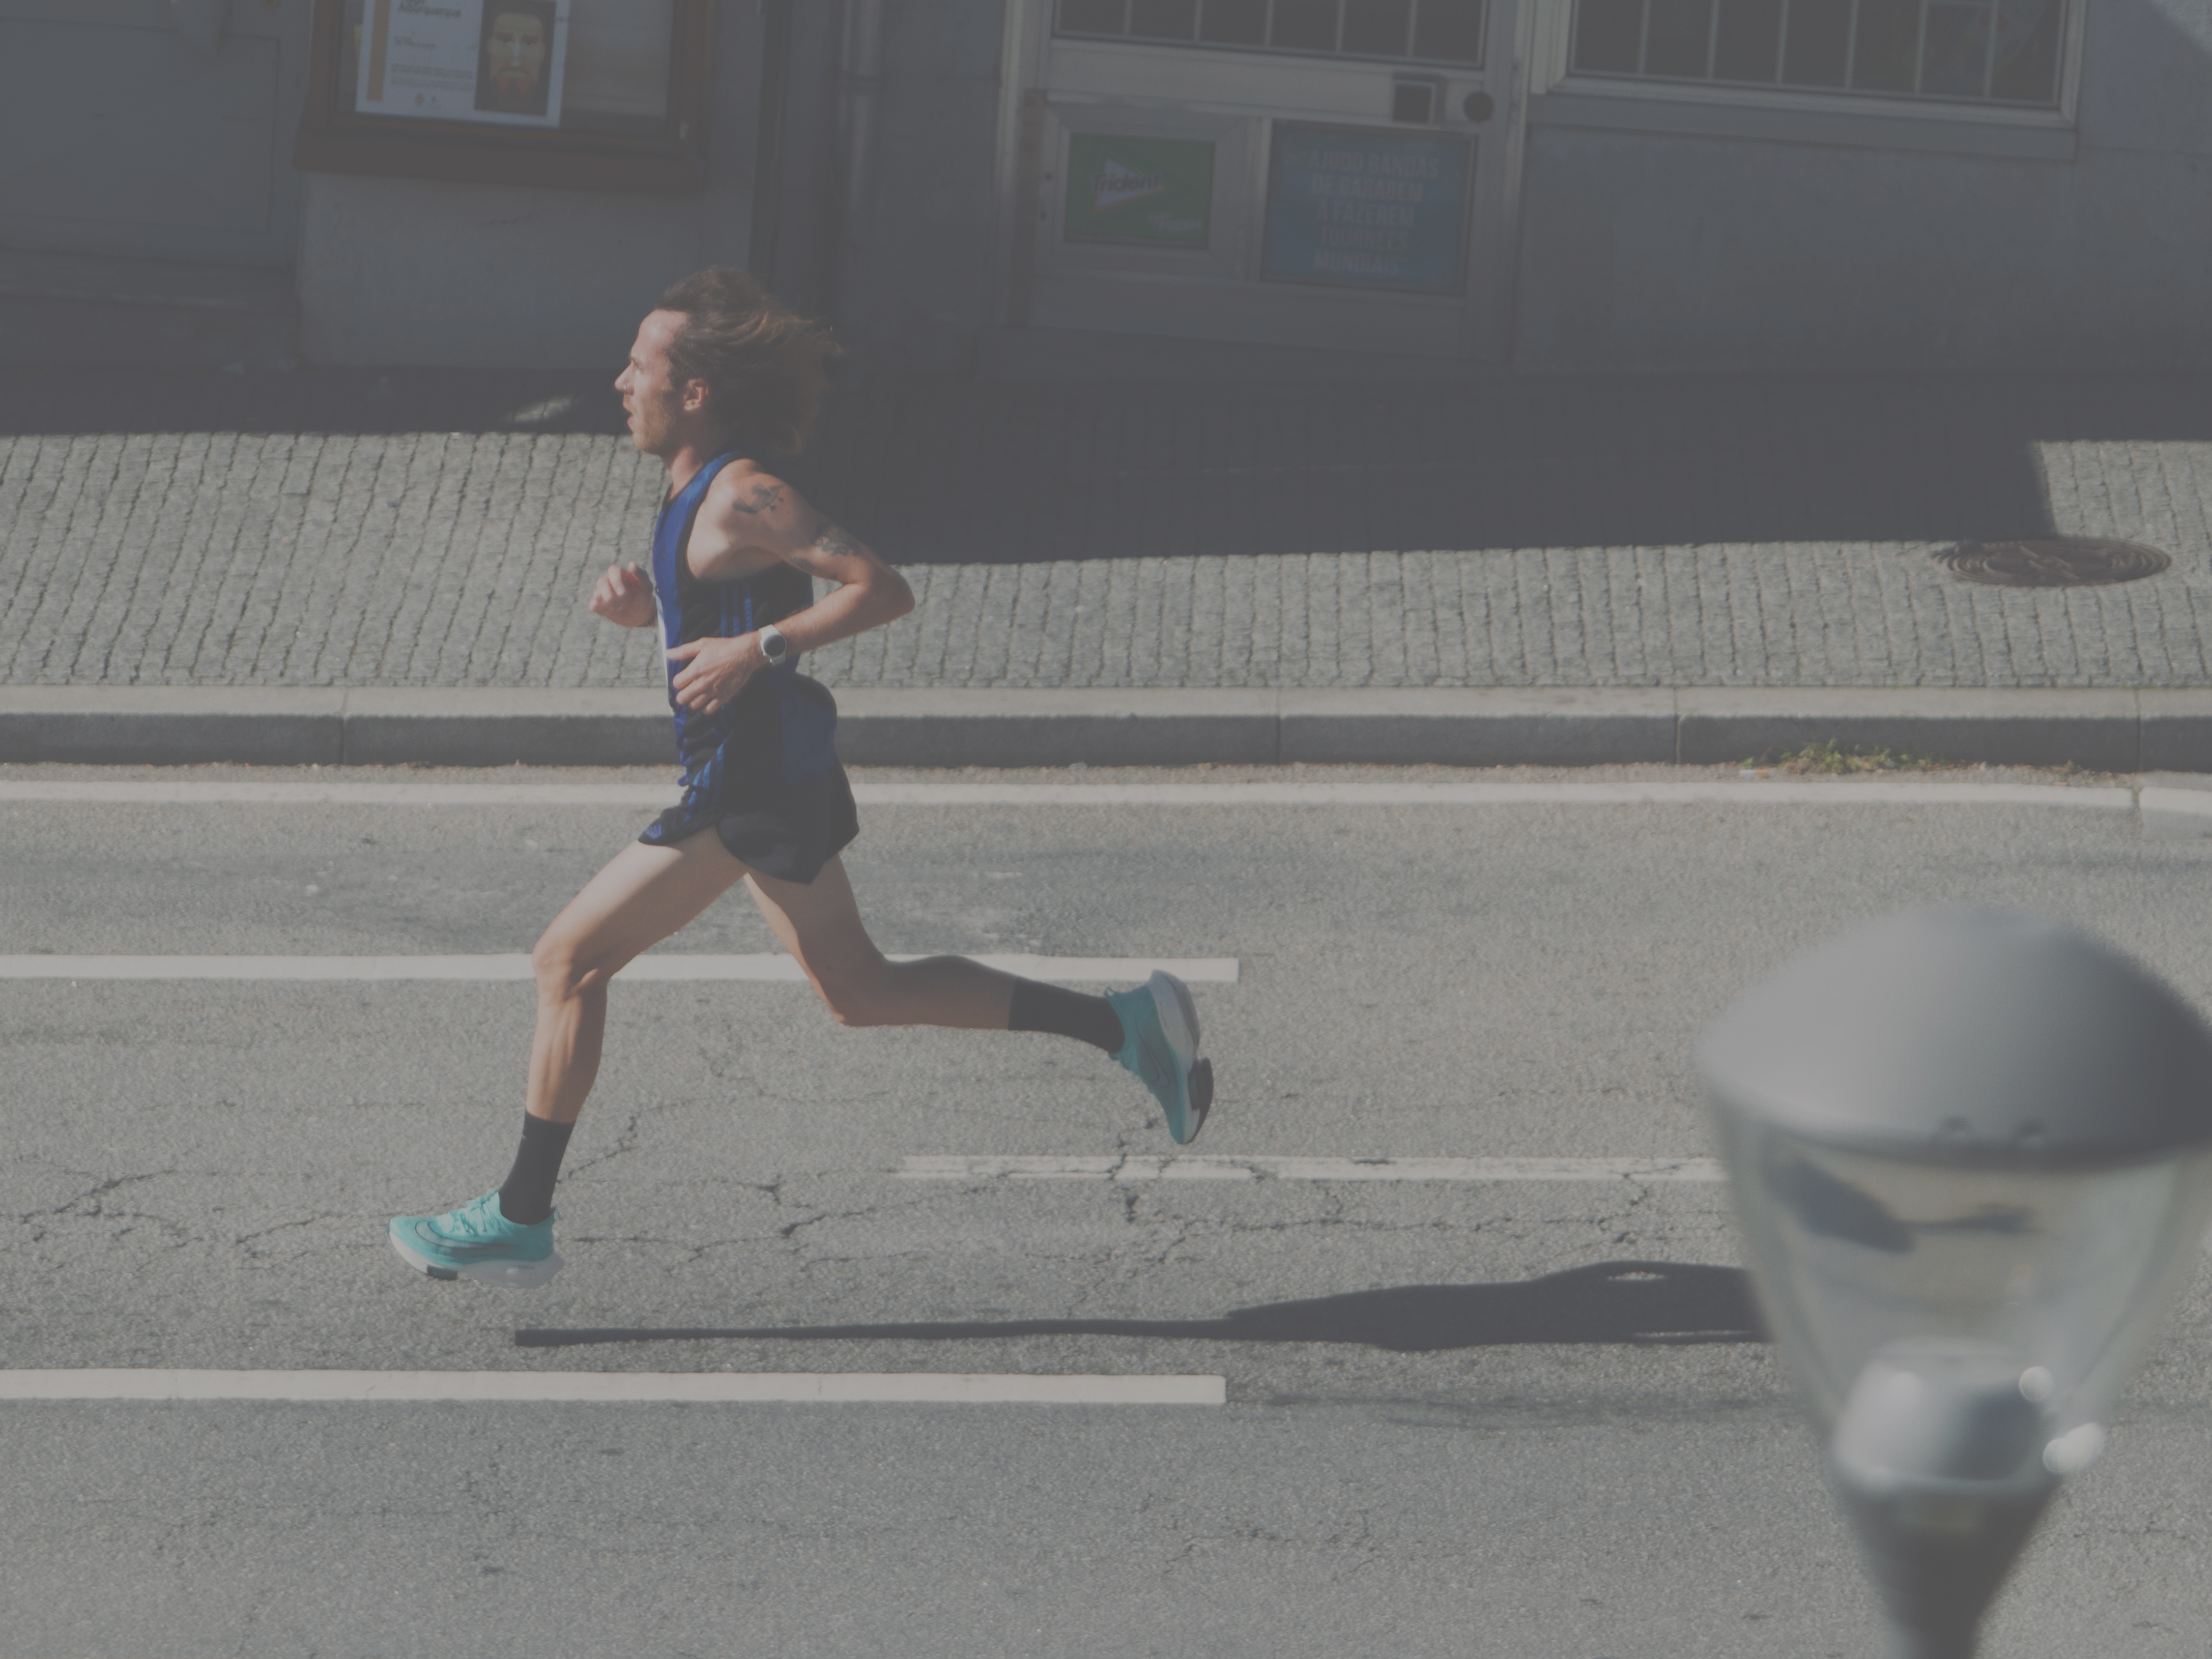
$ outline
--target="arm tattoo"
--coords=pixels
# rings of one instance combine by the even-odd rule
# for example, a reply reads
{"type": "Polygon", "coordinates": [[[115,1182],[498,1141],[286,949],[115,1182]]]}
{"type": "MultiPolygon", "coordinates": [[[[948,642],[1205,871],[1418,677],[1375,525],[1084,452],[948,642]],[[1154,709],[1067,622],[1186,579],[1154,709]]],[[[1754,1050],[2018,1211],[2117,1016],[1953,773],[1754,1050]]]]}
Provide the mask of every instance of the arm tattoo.
{"type": "Polygon", "coordinates": [[[782,556],[785,564],[794,564],[810,575],[817,575],[823,580],[841,584],[846,579],[830,568],[830,562],[856,553],[867,553],[867,550],[828,519],[814,520],[814,531],[803,546],[782,556]]]}
{"type": "Polygon", "coordinates": [[[808,550],[832,556],[846,555],[858,550],[859,544],[840,526],[825,519],[817,527],[808,544],[808,550]]]}
{"type": "Polygon", "coordinates": [[[782,484],[764,483],[756,487],[750,494],[735,503],[737,511],[752,514],[759,514],[772,511],[782,502],[787,492],[782,484]]]}
{"type": "Polygon", "coordinates": [[[865,550],[853,537],[833,522],[824,519],[818,522],[807,544],[785,556],[787,562],[812,575],[834,583],[841,583],[845,580],[826,567],[829,560],[865,550]]]}

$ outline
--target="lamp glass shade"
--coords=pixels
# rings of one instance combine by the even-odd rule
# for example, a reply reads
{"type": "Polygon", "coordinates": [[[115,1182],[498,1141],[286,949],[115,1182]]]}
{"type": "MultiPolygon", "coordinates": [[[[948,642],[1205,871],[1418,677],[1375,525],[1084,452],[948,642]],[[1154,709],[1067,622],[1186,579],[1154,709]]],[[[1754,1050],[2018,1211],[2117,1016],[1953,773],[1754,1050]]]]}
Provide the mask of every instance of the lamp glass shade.
{"type": "Polygon", "coordinates": [[[1900,1342],[1961,1344],[2018,1368],[2021,1395],[2039,1406],[2050,1442],[2105,1418],[2191,1267],[2212,1206],[2212,1150],[2134,1164],[2081,1169],[1973,1168],[1836,1149],[1723,1105],[1717,1115],[1753,1276],[1764,1315],[1827,1432],[1872,1359],[1900,1342]]]}

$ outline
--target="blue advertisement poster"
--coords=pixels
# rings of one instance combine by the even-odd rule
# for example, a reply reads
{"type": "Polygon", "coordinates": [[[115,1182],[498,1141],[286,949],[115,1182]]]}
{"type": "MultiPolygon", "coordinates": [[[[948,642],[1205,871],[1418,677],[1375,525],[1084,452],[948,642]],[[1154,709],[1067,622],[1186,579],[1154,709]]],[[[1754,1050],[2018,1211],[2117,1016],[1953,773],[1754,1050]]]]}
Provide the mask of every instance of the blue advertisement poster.
{"type": "Polygon", "coordinates": [[[1279,124],[1274,129],[1269,174],[1262,276],[1270,280],[1439,293],[1458,293],[1462,288],[1473,143],[1467,137],[1279,124]]]}

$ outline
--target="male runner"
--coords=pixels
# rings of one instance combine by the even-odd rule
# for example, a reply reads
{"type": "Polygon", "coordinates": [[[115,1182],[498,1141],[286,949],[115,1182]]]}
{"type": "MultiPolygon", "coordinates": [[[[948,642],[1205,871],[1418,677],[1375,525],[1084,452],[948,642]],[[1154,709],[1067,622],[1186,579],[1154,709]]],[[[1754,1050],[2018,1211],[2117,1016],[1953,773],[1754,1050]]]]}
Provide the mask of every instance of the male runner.
{"type": "Polygon", "coordinates": [[[651,570],[618,563],[597,580],[589,607],[619,625],[660,627],[684,794],[605,866],[550,925],[533,951],[538,1000],[520,1151],[503,1184],[444,1216],[395,1218],[388,1235],[404,1261],[431,1276],[530,1288],[557,1273],[551,1200],[561,1160],[599,1064],[609,980],[633,957],[676,932],[740,881],[840,1024],[1049,1031],[1093,1042],[1147,1084],[1176,1143],[1193,1139],[1211,1106],[1212,1080],[1188,988],[1162,971],[1143,986],[1101,998],[1017,977],[954,956],[893,964],[869,940],[838,854],[859,830],[851,792],[831,746],[836,710],[826,690],[796,673],[801,653],[896,619],[915,603],[905,580],[767,469],[768,456],[800,447],[817,407],[833,344],[825,329],[783,308],[742,273],[714,268],[678,283],[642,323],[617,387],[636,447],[665,464],[670,488],[654,529],[651,570]],[[811,578],[831,585],[817,601],[811,578]]]}

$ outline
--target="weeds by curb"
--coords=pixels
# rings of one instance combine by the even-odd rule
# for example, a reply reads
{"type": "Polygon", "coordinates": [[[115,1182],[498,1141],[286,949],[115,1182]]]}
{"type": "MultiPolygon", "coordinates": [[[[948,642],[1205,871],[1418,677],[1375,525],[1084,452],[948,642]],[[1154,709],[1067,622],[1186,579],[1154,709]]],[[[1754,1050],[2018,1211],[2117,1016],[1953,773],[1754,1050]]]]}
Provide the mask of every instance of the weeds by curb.
{"type": "Polygon", "coordinates": [[[1772,750],[1740,763],[1744,769],[1802,775],[1837,775],[1875,772],[1922,772],[1962,768],[1966,763],[1946,761],[1915,752],[1840,745],[1833,738],[1790,750],[1772,750]]]}

